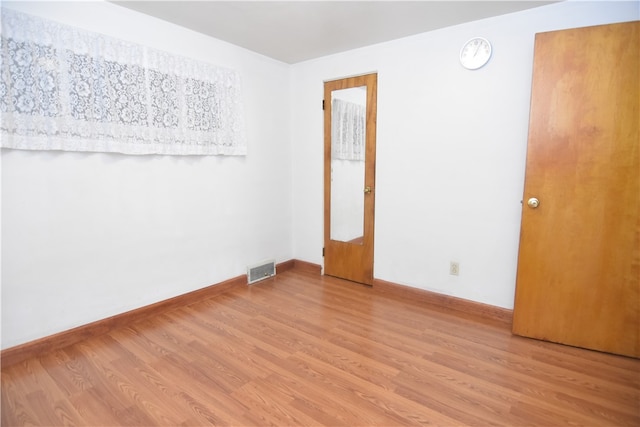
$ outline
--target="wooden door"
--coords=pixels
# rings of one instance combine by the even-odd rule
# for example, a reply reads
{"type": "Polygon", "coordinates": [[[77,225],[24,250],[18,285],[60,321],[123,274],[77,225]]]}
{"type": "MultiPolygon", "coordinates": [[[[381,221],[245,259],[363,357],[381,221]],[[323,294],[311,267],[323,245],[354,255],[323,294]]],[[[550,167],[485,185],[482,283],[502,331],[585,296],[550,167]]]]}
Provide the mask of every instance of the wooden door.
{"type": "Polygon", "coordinates": [[[529,134],[513,326],[514,334],[624,355],[640,357],[640,240],[639,91],[640,21],[544,33],[536,35],[529,134]]]}
{"type": "Polygon", "coordinates": [[[324,137],[325,141],[324,162],[324,181],[325,187],[324,210],[324,274],[334,276],[369,285],[373,283],[374,227],[376,117],[377,103],[377,74],[368,74],[360,76],[325,82],[324,87],[324,137]]]}

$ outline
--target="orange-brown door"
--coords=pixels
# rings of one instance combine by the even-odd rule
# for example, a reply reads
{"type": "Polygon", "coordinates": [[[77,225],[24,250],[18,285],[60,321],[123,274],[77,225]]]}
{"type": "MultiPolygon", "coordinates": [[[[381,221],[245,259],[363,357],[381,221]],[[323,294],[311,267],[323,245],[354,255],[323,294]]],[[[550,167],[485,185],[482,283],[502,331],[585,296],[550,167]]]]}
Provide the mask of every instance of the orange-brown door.
{"type": "Polygon", "coordinates": [[[632,22],[544,33],[536,35],[529,134],[513,326],[514,334],[624,355],[640,357],[640,151],[640,91],[640,22],[632,22]]]}
{"type": "Polygon", "coordinates": [[[374,227],[375,186],[375,159],[377,92],[377,74],[368,74],[360,76],[325,82],[324,87],[324,137],[325,141],[324,170],[325,197],[324,202],[324,274],[334,276],[369,285],[373,283],[374,227]]]}

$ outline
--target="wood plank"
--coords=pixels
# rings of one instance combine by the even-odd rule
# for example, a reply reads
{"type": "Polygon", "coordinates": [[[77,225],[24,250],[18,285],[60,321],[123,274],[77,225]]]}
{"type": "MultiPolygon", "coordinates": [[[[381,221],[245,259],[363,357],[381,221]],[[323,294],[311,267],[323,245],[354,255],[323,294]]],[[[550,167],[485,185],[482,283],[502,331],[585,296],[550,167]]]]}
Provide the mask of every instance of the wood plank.
{"type": "MultiPolygon", "coordinates": [[[[180,307],[223,293],[236,287],[241,287],[247,284],[246,276],[242,275],[213,285],[145,306],[103,319],[65,331],[0,351],[0,359],[3,366],[7,366],[38,355],[43,351],[60,349],[96,336],[104,335],[110,331],[121,328],[131,323],[180,307]]],[[[289,260],[276,264],[276,271],[280,273],[296,268],[310,272],[320,272],[320,267],[311,263],[297,260],[289,260]]]]}
{"type": "Polygon", "coordinates": [[[408,293],[394,293],[312,273],[309,269],[295,267],[253,286],[238,287],[138,321],[62,349],[55,349],[2,368],[2,425],[269,425],[349,426],[358,425],[602,425],[631,426],[640,424],[640,360],[513,336],[507,324],[425,302],[408,293]]]}
{"type": "Polygon", "coordinates": [[[11,365],[53,349],[60,349],[93,337],[102,335],[112,330],[117,329],[143,318],[151,317],[159,313],[226,291],[234,287],[246,284],[246,276],[241,276],[218,284],[133,310],[52,335],[17,346],[2,350],[0,357],[3,366],[11,365]]]}
{"type": "Polygon", "coordinates": [[[374,279],[373,286],[382,292],[400,296],[404,298],[412,298],[439,307],[448,309],[483,318],[505,323],[511,325],[512,319],[512,310],[467,300],[412,287],[400,285],[382,280],[378,279],[374,279]]]}

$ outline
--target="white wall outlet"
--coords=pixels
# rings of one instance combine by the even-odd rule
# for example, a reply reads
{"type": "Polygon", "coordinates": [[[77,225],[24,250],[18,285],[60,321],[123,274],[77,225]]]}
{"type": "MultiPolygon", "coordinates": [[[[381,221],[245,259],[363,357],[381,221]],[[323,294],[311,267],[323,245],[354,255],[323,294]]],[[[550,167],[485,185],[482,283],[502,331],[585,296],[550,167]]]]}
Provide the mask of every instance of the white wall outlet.
{"type": "Polygon", "coordinates": [[[459,274],[459,263],[454,261],[451,261],[450,264],[450,269],[449,274],[452,275],[458,276],[459,274]]]}

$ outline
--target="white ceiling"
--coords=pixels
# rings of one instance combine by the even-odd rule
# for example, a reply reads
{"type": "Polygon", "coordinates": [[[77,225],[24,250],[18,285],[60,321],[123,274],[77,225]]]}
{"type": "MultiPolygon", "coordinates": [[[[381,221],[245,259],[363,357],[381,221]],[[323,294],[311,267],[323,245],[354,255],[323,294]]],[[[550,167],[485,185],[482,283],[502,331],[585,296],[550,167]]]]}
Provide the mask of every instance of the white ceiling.
{"type": "Polygon", "coordinates": [[[287,63],[293,63],[454,25],[540,6],[555,2],[551,1],[305,1],[155,1],[111,1],[116,4],[153,16],[234,44],[287,63]]]}

